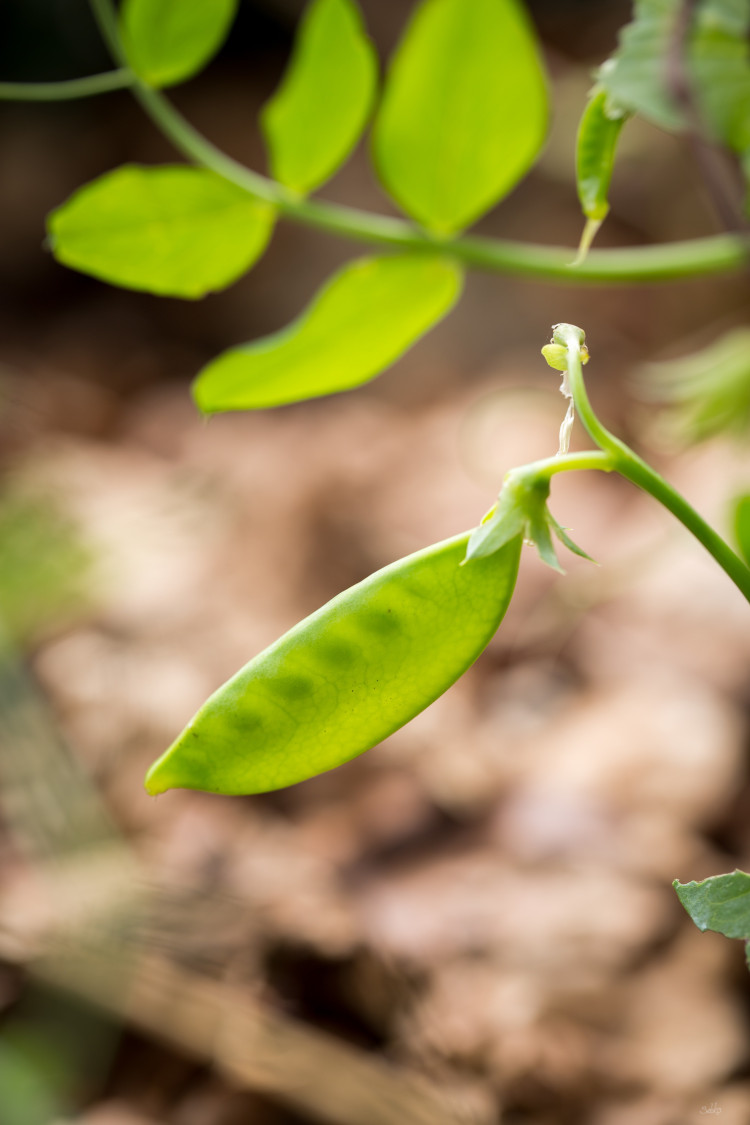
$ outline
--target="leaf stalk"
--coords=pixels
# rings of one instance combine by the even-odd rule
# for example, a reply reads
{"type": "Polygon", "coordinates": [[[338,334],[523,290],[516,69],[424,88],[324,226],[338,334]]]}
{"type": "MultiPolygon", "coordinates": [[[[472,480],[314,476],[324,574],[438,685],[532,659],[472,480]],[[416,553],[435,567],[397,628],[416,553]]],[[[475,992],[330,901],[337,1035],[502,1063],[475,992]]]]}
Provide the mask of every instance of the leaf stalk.
{"type": "Polygon", "coordinates": [[[0,100],[25,101],[57,101],[78,99],[110,92],[131,87],[137,78],[127,66],[110,71],[69,80],[50,82],[42,82],[0,83],[0,100]]]}

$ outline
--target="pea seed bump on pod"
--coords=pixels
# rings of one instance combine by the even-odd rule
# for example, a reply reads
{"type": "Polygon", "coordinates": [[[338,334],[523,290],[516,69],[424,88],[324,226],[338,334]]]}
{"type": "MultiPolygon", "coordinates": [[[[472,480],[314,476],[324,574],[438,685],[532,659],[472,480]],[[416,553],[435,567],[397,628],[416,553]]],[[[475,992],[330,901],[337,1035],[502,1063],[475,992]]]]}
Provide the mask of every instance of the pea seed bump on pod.
{"type": "Polygon", "coordinates": [[[252,660],[208,699],[179,737],[147,773],[146,788],[153,796],[175,787],[235,795],[257,793],[285,787],[331,769],[370,749],[422,711],[462,675],[487,646],[506,612],[515,585],[521,548],[520,535],[493,554],[462,566],[469,537],[469,532],[423,549],[381,569],[325,604],[252,660]]]}

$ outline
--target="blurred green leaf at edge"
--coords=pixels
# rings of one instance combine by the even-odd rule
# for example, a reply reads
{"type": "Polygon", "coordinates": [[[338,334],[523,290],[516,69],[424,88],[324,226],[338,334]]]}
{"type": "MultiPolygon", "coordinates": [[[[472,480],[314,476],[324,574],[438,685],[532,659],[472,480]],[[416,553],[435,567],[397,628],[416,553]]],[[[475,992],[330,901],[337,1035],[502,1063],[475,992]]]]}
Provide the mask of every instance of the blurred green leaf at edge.
{"type": "Polygon", "coordinates": [[[205,66],[220,48],[235,17],[239,0],[124,0],[120,15],[120,28],[126,55],[131,66],[150,85],[161,87],[177,84],[191,77],[205,66]]]}
{"type": "Polygon", "coordinates": [[[736,869],[730,873],[710,877],[700,882],[693,881],[683,884],[675,879],[673,886],[680,901],[696,926],[703,932],[710,930],[730,938],[741,939],[746,942],[746,959],[750,968],[750,874],[736,869]]]}
{"type": "MultiPolygon", "coordinates": [[[[704,0],[695,9],[688,38],[685,68],[696,98],[698,112],[716,138],[740,154],[747,154],[750,143],[750,63],[748,59],[747,31],[750,24],[750,7],[745,0],[704,0]]],[[[615,104],[641,116],[667,131],[680,132],[688,126],[683,108],[678,103],[669,86],[668,68],[664,64],[679,29],[682,0],[637,0],[633,20],[621,30],[618,48],[598,72],[597,80],[605,88],[615,104]]]]}

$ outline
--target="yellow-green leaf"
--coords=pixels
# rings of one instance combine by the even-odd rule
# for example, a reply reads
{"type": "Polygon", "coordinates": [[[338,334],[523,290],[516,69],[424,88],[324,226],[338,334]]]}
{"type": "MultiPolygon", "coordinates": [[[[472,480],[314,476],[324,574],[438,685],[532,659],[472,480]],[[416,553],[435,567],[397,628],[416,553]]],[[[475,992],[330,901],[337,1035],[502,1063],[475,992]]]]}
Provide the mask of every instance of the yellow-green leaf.
{"type": "Polygon", "coordinates": [[[81,188],[48,218],[49,242],[58,262],[113,284],[167,296],[196,298],[229,285],[250,268],[266,247],[274,221],[273,209],[210,171],[184,165],[150,167],[125,165],[81,188]]]}
{"type": "Polygon", "coordinates": [[[205,412],[264,408],[343,391],[362,384],[382,372],[449,311],[460,293],[463,275],[455,263],[429,255],[402,255],[361,259],[346,266],[327,283],[300,317],[280,332],[227,351],[201,371],[192,390],[198,407],[205,412]]]}
{"type": "Polygon", "coordinates": [[[134,70],[151,85],[158,87],[169,86],[183,81],[202,69],[218,50],[226,37],[237,10],[238,0],[124,0],[120,18],[121,34],[128,61],[134,70]]]}
{"type": "Polygon", "coordinates": [[[512,189],[529,168],[543,144],[547,126],[547,90],[535,38],[524,9],[516,0],[422,0],[393,59],[374,131],[374,157],[380,177],[389,193],[410,216],[436,233],[449,236],[470,224],[512,189]]]}
{"type": "Polygon", "coordinates": [[[305,193],[316,188],[332,175],[348,156],[361,134],[372,106],[376,86],[377,66],[374,49],[364,30],[360,14],[352,0],[313,0],[301,24],[291,61],[280,86],[262,113],[262,125],[269,149],[271,169],[275,178],[294,190],[305,193]]]}

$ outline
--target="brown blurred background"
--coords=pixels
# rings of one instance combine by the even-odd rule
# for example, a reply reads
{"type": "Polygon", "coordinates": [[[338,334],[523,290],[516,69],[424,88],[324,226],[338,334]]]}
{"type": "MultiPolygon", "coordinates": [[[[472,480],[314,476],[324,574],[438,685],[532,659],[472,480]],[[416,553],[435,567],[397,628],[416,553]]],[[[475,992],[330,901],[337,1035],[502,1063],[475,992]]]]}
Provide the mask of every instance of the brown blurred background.
{"type": "MultiPolygon", "coordinates": [[[[282,327],[306,304],[322,279],[363,248],[284,222],[259,266],[229,290],[193,304],[116,290],[58,266],[44,248],[44,215],[83,183],[124,161],[155,163],[177,158],[126,92],[70,104],[0,104],[0,586],[17,610],[16,647],[0,671],[0,1124],[16,1125],[308,1125],[683,1125],[721,1111],[723,1125],[750,1122],[749,982],[740,944],[697,932],[682,913],[669,884],[750,865],[748,750],[750,632],[742,598],[676,523],[622,481],[576,474],[555,483],[551,510],[602,567],[568,556],[563,580],[526,551],[518,595],[490,650],[447,695],[382,747],[334,772],[281,793],[236,800],[178,791],[153,801],[142,790],[142,774],[212,689],[287,627],[341,589],[402,554],[477,523],[511,466],[554,453],[564,404],[538,354],[554,321],[580,323],[589,334],[591,394],[606,421],[659,466],[717,526],[726,530],[728,497],[750,481],[747,451],[718,441],[686,450],[668,444],[634,377],[640,363],[689,351],[747,319],[747,276],[641,287],[566,287],[473,273],[458,310],[390,370],[362,390],[271,412],[200,420],[189,399],[189,379],[220,349],[282,327]]],[[[593,69],[613,48],[628,2],[540,0],[528,5],[546,50],[555,106],[550,141],[535,171],[478,228],[489,235],[576,246],[581,226],[573,179],[573,138],[593,69]]],[[[243,0],[229,43],[202,76],[169,94],[191,120],[231,154],[265,171],[256,115],[281,75],[302,4],[295,0],[243,0]]],[[[686,145],[634,121],[625,129],[601,246],[697,237],[720,229],[686,145]]],[[[83,0],[4,0],[0,8],[0,79],[58,80],[108,67],[83,0]]],[[[362,147],[322,194],[366,209],[389,211],[362,147]]],[[[396,0],[362,0],[365,20],[385,60],[412,6],[396,0]]]]}

